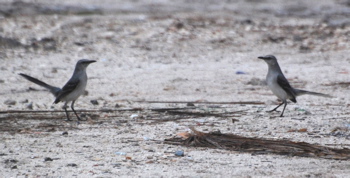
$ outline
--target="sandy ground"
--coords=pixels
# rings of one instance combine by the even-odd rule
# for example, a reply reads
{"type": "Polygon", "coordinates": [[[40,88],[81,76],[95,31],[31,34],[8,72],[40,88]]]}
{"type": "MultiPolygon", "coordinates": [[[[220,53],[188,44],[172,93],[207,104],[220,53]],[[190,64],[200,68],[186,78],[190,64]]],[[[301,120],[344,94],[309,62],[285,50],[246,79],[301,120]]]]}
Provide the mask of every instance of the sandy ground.
{"type": "Polygon", "coordinates": [[[36,0],[37,5],[30,1],[21,2],[3,1],[0,22],[0,72],[0,107],[1,111],[0,174],[4,177],[226,177],[348,177],[350,173],[350,162],[346,161],[272,155],[259,155],[216,149],[185,147],[163,144],[163,139],[174,137],[178,133],[189,131],[191,125],[204,132],[219,130],[223,133],[231,133],[244,136],[299,141],[339,148],[350,148],[350,116],[349,73],[350,7],[347,1],[277,1],[272,0],[226,1],[169,1],[165,0],[153,1],[85,1],[83,5],[73,1],[55,1],[45,5],[46,1],[36,0]],[[139,108],[144,109],[139,111],[86,112],[87,121],[77,122],[66,122],[64,113],[4,113],[9,110],[38,111],[61,111],[62,104],[52,105],[55,97],[21,77],[17,73],[24,73],[61,87],[71,76],[76,61],[82,57],[99,61],[88,67],[89,82],[87,88],[88,94],[77,101],[75,106],[77,110],[122,109],[139,108]],[[311,96],[300,96],[296,104],[288,104],[284,118],[278,117],[278,113],[265,113],[279,102],[263,83],[268,66],[256,56],[273,54],[277,57],[285,75],[295,87],[331,94],[336,97],[330,99],[311,96]],[[177,116],[154,112],[152,108],[186,107],[186,102],[230,102],[257,101],[266,103],[262,105],[246,104],[215,104],[205,103],[195,104],[197,111],[208,113],[222,113],[242,111],[227,117],[207,117],[177,116]],[[184,101],[184,103],[150,103],[146,101],[184,101]],[[184,150],[184,157],[175,157],[174,151],[184,150]],[[94,106],[90,100],[97,100],[99,104],[94,106]],[[40,91],[28,90],[29,86],[40,91]],[[240,120],[233,123],[232,118],[240,120]]]}

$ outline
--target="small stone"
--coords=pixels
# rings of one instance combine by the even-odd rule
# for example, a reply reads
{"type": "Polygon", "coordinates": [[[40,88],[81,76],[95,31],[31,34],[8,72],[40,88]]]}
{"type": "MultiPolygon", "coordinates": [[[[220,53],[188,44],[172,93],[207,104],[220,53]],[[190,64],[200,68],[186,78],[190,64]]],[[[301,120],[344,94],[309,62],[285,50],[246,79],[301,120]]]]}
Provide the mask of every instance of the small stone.
{"type": "Polygon", "coordinates": [[[238,75],[245,74],[247,73],[243,71],[236,71],[237,76],[238,75]]]}
{"type": "Polygon", "coordinates": [[[66,131],[61,134],[63,135],[68,135],[68,132],[66,131]]]}
{"type": "Polygon", "coordinates": [[[27,109],[33,110],[33,103],[31,102],[32,103],[28,103],[26,106],[27,109]]]}
{"type": "Polygon", "coordinates": [[[53,161],[53,159],[49,157],[48,157],[44,158],[45,163],[46,162],[49,161],[53,161]]]}
{"type": "Polygon", "coordinates": [[[67,164],[67,167],[77,167],[77,164],[73,163],[69,163],[71,164],[67,164]]]}
{"type": "Polygon", "coordinates": [[[138,118],[140,116],[137,114],[133,114],[129,117],[132,119],[138,118]]]}
{"type": "Polygon", "coordinates": [[[180,150],[179,150],[175,152],[175,156],[182,157],[184,156],[184,151],[180,150]]]}
{"type": "Polygon", "coordinates": [[[123,164],[119,163],[115,163],[111,165],[115,168],[115,167],[119,167],[123,164]]]}
{"type": "Polygon", "coordinates": [[[11,169],[17,169],[18,168],[16,164],[15,166],[12,166],[11,169]]]}
{"type": "Polygon", "coordinates": [[[117,152],[114,154],[124,156],[127,154],[124,152],[117,152]]]}
{"type": "Polygon", "coordinates": [[[12,163],[17,163],[18,161],[19,160],[12,159],[8,159],[4,161],[6,165],[7,164],[12,163]]]}
{"type": "Polygon", "coordinates": [[[97,100],[91,100],[90,102],[94,105],[98,105],[99,104],[97,100]]]}
{"type": "Polygon", "coordinates": [[[4,104],[9,105],[15,105],[16,103],[16,101],[14,100],[9,99],[5,101],[4,104]]]}

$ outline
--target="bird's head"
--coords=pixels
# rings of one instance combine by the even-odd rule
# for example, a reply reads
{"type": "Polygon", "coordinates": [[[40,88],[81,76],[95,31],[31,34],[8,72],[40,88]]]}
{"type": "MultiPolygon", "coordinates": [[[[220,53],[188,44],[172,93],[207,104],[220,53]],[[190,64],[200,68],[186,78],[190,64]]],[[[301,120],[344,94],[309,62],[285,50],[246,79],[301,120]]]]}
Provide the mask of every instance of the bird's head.
{"type": "Polygon", "coordinates": [[[76,70],[80,71],[81,70],[85,70],[89,64],[96,62],[96,60],[81,59],[77,62],[75,69],[76,70]]]}
{"type": "Polygon", "coordinates": [[[269,65],[276,65],[277,64],[277,60],[275,56],[271,55],[268,55],[264,56],[259,56],[258,58],[263,60],[269,65]]]}

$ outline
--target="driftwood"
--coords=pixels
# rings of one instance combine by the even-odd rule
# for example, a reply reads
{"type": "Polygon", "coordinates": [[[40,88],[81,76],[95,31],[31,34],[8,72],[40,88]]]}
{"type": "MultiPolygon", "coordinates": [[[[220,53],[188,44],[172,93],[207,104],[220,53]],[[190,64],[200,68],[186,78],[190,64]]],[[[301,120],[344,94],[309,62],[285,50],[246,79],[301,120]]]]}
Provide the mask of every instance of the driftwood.
{"type": "Polygon", "coordinates": [[[184,104],[188,103],[197,104],[231,104],[248,105],[262,105],[266,104],[264,102],[254,101],[245,101],[229,102],[218,102],[202,101],[136,101],[134,102],[145,103],[167,103],[184,104]]]}
{"type": "Polygon", "coordinates": [[[191,128],[193,133],[186,136],[185,139],[176,137],[164,140],[164,143],[168,144],[189,146],[194,147],[203,147],[224,149],[229,150],[242,152],[246,152],[254,154],[274,154],[291,156],[310,157],[314,157],[327,159],[346,160],[350,159],[350,149],[345,148],[341,149],[337,149],[303,142],[295,142],[284,140],[272,140],[257,138],[250,138],[236,135],[232,134],[223,134],[219,132],[204,133],[191,128]]]}
{"type": "MultiPolygon", "coordinates": [[[[65,113],[65,111],[63,110],[7,110],[3,111],[0,111],[0,114],[15,114],[13,113],[22,114],[27,113],[31,114],[40,113],[65,113]]],[[[119,109],[115,109],[101,108],[103,109],[99,109],[81,110],[75,110],[78,112],[112,112],[129,111],[141,111],[145,109],[139,108],[133,108],[119,109]]],[[[70,110],[69,110],[66,112],[74,112],[70,110]]]]}

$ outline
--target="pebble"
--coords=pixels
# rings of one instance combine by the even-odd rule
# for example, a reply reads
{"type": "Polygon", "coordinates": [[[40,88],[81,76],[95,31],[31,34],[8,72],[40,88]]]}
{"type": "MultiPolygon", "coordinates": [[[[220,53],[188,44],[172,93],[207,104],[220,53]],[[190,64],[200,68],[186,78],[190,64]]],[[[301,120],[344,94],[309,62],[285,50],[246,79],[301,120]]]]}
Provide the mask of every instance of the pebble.
{"type": "Polygon", "coordinates": [[[175,152],[175,156],[183,157],[184,155],[184,151],[180,150],[179,150],[175,152]]]}
{"type": "Polygon", "coordinates": [[[66,131],[61,134],[63,135],[68,135],[68,132],[66,131]]]}
{"type": "Polygon", "coordinates": [[[90,102],[94,105],[99,105],[98,101],[96,100],[91,100],[90,102]]]}
{"type": "Polygon", "coordinates": [[[45,157],[44,160],[45,162],[49,161],[53,161],[53,159],[49,157],[45,157]]]}
{"type": "Polygon", "coordinates": [[[67,167],[77,167],[77,164],[73,163],[69,163],[68,165],[67,163],[67,167]]]}
{"type": "Polygon", "coordinates": [[[236,74],[240,75],[241,74],[246,74],[246,72],[242,71],[236,71],[236,74]]]}
{"type": "Polygon", "coordinates": [[[27,104],[26,103],[26,108],[32,110],[33,110],[33,103],[32,102],[27,104]]]}
{"type": "Polygon", "coordinates": [[[11,169],[17,169],[17,165],[13,166],[12,165],[11,169]]]}
{"type": "Polygon", "coordinates": [[[125,156],[127,154],[124,152],[117,152],[114,154],[119,155],[125,156]]]}
{"type": "Polygon", "coordinates": [[[119,167],[123,164],[119,163],[115,163],[111,165],[114,167],[119,167]]]}
{"type": "Polygon", "coordinates": [[[139,115],[137,114],[133,114],[129,117],[132,119],[139,117],[139,115]]]}
{"type": "Polygon", "coordinates": [[[16,101],[14,100],[9,99],[5,101],[4,100],[4,104],[9,105],[15,105],[16,103],[16,101]]]}

